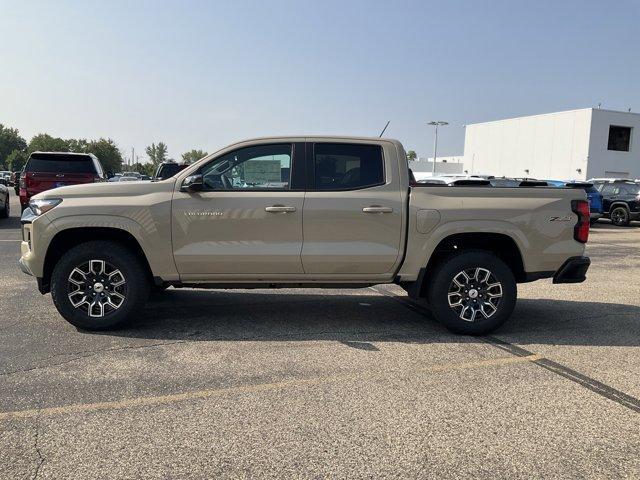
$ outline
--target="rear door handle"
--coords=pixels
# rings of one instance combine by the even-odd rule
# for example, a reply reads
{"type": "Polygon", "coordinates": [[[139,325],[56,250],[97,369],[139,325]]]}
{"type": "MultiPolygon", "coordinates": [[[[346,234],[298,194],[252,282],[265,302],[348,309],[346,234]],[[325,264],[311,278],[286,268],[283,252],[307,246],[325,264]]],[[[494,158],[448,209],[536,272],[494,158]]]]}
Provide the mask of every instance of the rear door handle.
{"type": "Polygon", "coordinates": [[[290,206],[278,205],[275,205],[271,206],[265,207],[265,211],[271,213],[289,213],[294,212],[296,211],[296,207],[290,206]]]}
{"type": "Polygon", "coordinates": [[[393,208],[389,207],[378,206],[374,205],[374,206],[365,207],[361,210],[365,213],[391,213],[393,212],[393,208]]]}

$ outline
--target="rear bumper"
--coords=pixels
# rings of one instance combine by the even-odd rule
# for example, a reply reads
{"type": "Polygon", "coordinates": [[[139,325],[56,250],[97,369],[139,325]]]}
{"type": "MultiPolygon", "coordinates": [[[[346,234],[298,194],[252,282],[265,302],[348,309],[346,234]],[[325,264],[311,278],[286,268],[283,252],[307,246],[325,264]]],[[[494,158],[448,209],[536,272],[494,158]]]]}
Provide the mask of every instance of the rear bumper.
{"type": "Polygon", "coordinates": [[[586,273],[591,263],[589,257],[581,256],[569,258],[556,272],[553,277],[553,283],[582,283],[586,278],[586,273]]]}

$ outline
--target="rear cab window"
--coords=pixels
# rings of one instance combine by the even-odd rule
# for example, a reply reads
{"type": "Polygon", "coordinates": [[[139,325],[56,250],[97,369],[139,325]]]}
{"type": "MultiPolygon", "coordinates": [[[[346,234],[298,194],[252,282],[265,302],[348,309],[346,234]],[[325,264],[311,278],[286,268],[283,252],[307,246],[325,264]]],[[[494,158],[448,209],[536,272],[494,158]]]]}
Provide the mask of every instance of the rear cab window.
{"type": "Polygon", "coordinates": [[[25,167],[26,172],[65,174],[83,174],[100,175],[101,172],[96,171],[96,166],[91,156],[87,155],[73,155],[57,154],[33,153],[30,157],[25,167]]]}
{"type": "Polygon", "coordinates": [[[385,181],[382,147],[377,145],[338,143],[315,143],[313,153],[313,179],[312,186],[314,190],[326,191],[337,190],[354,190],[383,185],[385,181]]]}

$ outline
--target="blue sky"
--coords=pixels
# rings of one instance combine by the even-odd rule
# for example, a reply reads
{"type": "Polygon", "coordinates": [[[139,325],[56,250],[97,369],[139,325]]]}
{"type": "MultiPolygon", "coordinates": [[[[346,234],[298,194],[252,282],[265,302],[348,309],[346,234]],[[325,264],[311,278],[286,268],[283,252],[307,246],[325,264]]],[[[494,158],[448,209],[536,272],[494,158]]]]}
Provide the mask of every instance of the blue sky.
{"type": "Polygon", "coordinates": [[[431,155],[433,132],[424,124],[431,119],[446,119],[451,125],[441,130],[439,154],[462,153],[465,124],[522,115],[594,106],[601,101],[604,108],[640,111],[640,2],[636,1],[352,1],[202,1],[88,1],[0,1],[0,123],[17,127],[26,138],[40,132],[74,138],[112,137],[127,155],[133,146],[140,155],[150,142],[165,141],[173,157],[193,147],[213,151],[233,141],[254,136],[292,134],[377,135],[388,119],[392,121],[386,133],[423,155],[431,155]]]}

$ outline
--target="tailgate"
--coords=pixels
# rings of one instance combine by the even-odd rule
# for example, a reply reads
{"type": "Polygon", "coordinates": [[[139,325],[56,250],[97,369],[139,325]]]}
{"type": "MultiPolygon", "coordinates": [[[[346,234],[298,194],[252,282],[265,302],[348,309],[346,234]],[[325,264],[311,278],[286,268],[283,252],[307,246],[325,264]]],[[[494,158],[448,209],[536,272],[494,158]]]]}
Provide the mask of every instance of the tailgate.
{"type": "Polygon", "coordinates": [[[95,175],[80,173],[60,173],[38,172],[28,172],[26,175],[26,186],[27,192],[31,195],[47,190],[63,186],[87,183],[90,183],[94,181],[95,175]]]}

